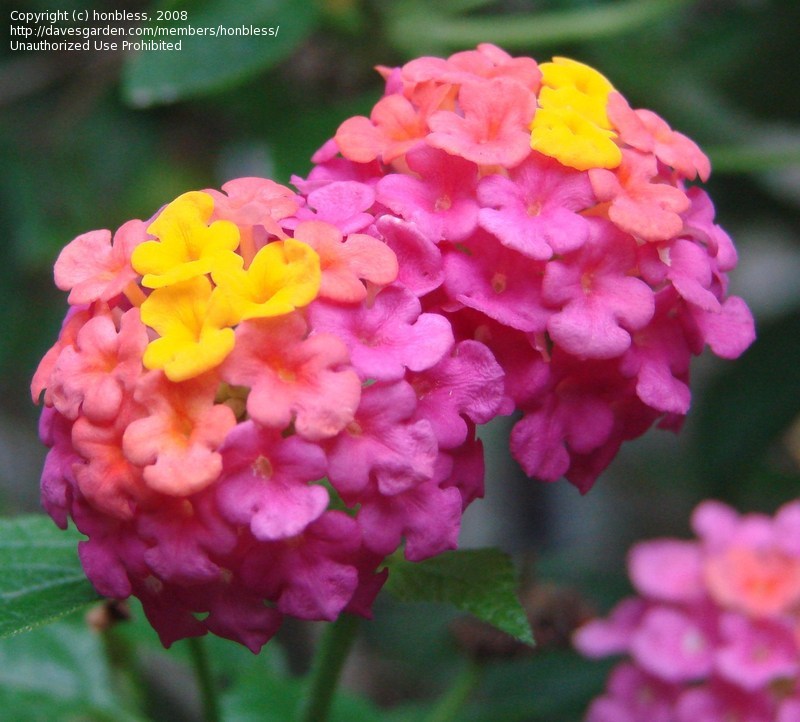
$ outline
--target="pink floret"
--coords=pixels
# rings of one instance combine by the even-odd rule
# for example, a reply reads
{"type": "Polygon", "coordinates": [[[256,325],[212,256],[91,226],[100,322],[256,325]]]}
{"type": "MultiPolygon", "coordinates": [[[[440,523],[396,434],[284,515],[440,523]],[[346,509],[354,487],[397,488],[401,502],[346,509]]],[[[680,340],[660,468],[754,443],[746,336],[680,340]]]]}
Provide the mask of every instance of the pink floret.
{"type": "Polygon", "coordinates": [[[438,363],[452,346],[454,341],[450,324],[444,317],[437,314],[422,313],[419,301],[411,292],[399,286],[385,288],[376,296],[370,307],[366,307],[355,313],[343,313],[341,306],[319,303],[311,310],[311,320],[316,332],[324,332],[334,337],[343,339],[348,348],[352,363],[362,379],[390,381],[402,378],[407,370],[422,371],[438,363]]]}
{"type": "Polygon", "coordinates": [[[361,391],[359,378],[348,364],[349,356],[344,342],[328,333],[307,337],[307,324],[298,315],[285,318],[244,321],[237,329],[235,350],[222,365],[222,378],[231,384],[251,387],[246,407],[252,418],[267,427],[283,429],[293,422],[298,433],[306,439],[317,440],[336,435],[350,422],[358,404],[361,391]]]}
{"type": "Polygon", "coordinates": [[[290,538],[300,533],[327,509],[329,499],[327,491],[321,486],[309,483],[322,479],[326,472],[326,458],[321,448],[296,436],[285,438],[276,430],[261,428],[250,420],[237,426],[227,437],[221,452],[223,460],[223,474],[217,486],[217,497],[221,511],[231,523],[248,525],[256,538],[265,541],[290,538]]]}
{"type": "Polygon", "coordinates": [[[137,274],[130,265],[130,258],[134,248],[149,237],[146,231],[147,223],[139,220],[131,220],[120,227],[112,240],[111,233],[106,230],[93,231],[80,235],[64,248],[56,261],[54,269],[55,284],[62,290],[69,291],[69,304],[78,305],[99,300],[108,301],[123,292],[126,286],[137,278],[137,274]]]}

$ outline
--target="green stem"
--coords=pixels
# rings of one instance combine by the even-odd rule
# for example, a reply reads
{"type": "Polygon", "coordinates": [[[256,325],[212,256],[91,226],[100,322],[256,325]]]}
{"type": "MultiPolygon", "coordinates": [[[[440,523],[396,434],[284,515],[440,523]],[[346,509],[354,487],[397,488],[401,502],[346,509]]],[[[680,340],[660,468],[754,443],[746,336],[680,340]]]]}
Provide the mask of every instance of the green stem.
{"type": "Polygon", "coordinates": [[[355,639],[359,624],[359,618],[349,614],[342,614],[338,619],[327,626],[322,636],[311,670],[308,691],[297,718],[299,722],[323,722],[327,719],[334,694],[344,664],[355,639]]]}
{"type": "Polygon", "coordinates": [[[468,660],[465,666],[453,684],[433,708],[426,722],[454,722],[460,718],[459,714],[473,692],[477,687],[483,675],[484,666],[473,660],[468,660]]]}
{"type": "Polygon", "coordinates": [[[145,698],[142,681],[136,659],[135,653],[127,639],[112,625],[102,631],[102,639],[111,677],[112,686],[123,708],[142,711],[142,703],[145,698]]]}
{"type": "Polygon", "coordinates": [[[192,637],[187,640],[191,661],[194,671],[196,680],[200,691],[203,714],[203,721],[208,722],[219,722],[220,718],[216,689],[207,653],[202,638],[192,637]]]}

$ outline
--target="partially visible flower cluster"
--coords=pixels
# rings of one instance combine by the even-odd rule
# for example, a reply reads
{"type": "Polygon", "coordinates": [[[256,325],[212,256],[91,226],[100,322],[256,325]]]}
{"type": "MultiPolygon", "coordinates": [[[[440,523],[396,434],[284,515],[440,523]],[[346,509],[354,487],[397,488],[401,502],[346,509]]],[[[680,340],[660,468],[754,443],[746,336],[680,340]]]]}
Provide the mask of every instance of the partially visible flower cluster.
{"type": "Polygon", "coordinates": [[[55,265],[56,285],[69,293],[70,307],[57,342],[43,358],[32,383],[33,400],[44,399],[40,435],[50,448],[42,478],[43,506],[63,529],[71,518],[88,539],[80,543],[80,558],[98,592],[117,599],[137,595],[164,644],[210,631],[258,650],[275,632],[284,614],[315,620],[334,620],[343,610],[366,615],[386,576],[381,562],[404,542],[407,559],[418,560],[455,547],[463,508],[483,492],[482,450],[473,429],[495,415],[503,402],[502,370],[484,345],[471,339],[456,342],[448,319],[423,310],[416,296],[398,277],[397,256],[383,241],[362,231],[375,220],[364,211],[344,222],[314,217],[291,190],[266,179],[242,178],[215,190],[186,193],[164,207],[149,222],[128,221],[114,235],[104,230],[82,234],[65,247],[55,265]]]}
{"type": "Polygon", "coordinates": [[[697,507],[691,520],[698,541],[663,539],[640,543],[631,550],[628,563],[630,577],[638,594],[619,603],[605,620],[594,620],[577,631],[574,641],[579,651],[590,657],[624,654],[630,656],[612,671],[606,693],[591,704],[587,719],[591,722],[788,722],[800,721],[800,501],[785,504],[773,518],[757,514],[741,516],[720,502],[708,501],[697,507]]]}
{"type": "Polygon", "coordinates": [[[707,345],[721,357],[736,358],[754,339],[752,316],[741,298],[727,295],[728,274],[738,260],[729,236],[715,223],[713,205],[704,191],[687,183],[709,178],[709,161],[696,145],[650,110],[633,110],[604,76],[584,64],[558,57],[539,66],[532,58],[514,58],[495,46],[485,44],[445,59],[424,56],[395,69],[380,68],[387,88],[369,116],[349,118],[315,156],[316,166],[307,178],[293,180],[319,217],[349,222],[366,212],[376,215],[376,229],[400,258],[400,280],[421,299],[423,309],[450,317],[459,339],[478,339],[490,347],[506,373],[506,392],[523,416],[512,431],[511,449],[528,474],[546,481],[565,476],[585,492],[626,440],[639,436],[654,423],[677,430],[690,405],[689,360],[707,345]]]}

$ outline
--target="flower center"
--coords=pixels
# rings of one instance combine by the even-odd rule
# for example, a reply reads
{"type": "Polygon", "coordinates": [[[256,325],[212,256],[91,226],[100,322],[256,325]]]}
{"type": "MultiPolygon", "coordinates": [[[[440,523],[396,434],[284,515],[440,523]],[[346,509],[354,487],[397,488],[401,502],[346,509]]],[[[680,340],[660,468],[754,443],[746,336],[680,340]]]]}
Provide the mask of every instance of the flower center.
{"type": "Polygon", "coordinates": [[[254,475],[267,479],[271,478],[274,470],[272,465],[268,458],[260,454],[253,463],[251,467],[253,471],[254,475]]]}
{"type": "Polygon", "coordinates": [[[445,194],[436,200],[434,208],[435,211],[444,211],[449,210],[452,206],[452,201],[449,195],[445,194]]]}
{"type": "Polygon", "coordinates": [[[695,630],[687,632],[683,637],[682,642],[682,647],[685,652],[690,655],[696,655],[703,652],[705,649],[705,640],[702,634],[695,630]]]}
{"type": "Polygon", "coordinates": [[[493,276],[490,283],[493,290],[497,294],[503,293],[506,289],[507,285],[507,279],[506,275],[500,272],[496,272],[493,276]]]}
{"type": "Polygon", "coordinates": [[[532,217],[540,215],[542,208],[542,203],[539,201],[533,201],[528,204],[526,211],[527,211],[527,215],[532,217]]]}

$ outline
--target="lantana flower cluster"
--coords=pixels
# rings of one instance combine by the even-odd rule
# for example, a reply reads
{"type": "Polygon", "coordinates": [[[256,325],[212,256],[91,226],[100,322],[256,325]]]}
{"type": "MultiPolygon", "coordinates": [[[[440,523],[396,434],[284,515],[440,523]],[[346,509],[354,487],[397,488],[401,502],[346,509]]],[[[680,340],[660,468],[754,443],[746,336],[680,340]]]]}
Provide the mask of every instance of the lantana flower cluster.
{"type": "Polygon", "coordinates": [[[315,217],[293,191],[266,179],[241,178],[214,190],[189,192],[172,201],[148,221],[130,220],[114,233],[102,229],[80,235],[64,248],[55,265],[56,286],[68,292],[70,306],[57,341],[41,362],[31,386],[34,400],[44,399],[39,432],[50,449],[42,476],[42,500],[47,511],[63,529],[71,518],[87,539],[80,543],[80,559],[98,592],[114,599],[136,595],[164,643],[210,632],[241,642],[255,652],[275,633],[283,616],[330,621],[344,611],[365,615],[385,579],[384,558],[403,544],[407,559],[419,560],[456,546],[462,510],[483,491],[482,451],[474,427],[494,416],[503,403],[502,371],[489,350],[477,340],[455,340],[449,319],[422,309],[416,294],[398,278],[398,256],[384,241],[361,231],[375,221],[369,212],[345,219],[315,217]]]}
{"type": "Polygon", "coordinates": [[[626,658],[612,671],[605,694],[591,704],[587,718],[590,722],[716,722],[729,719],[741,722],[798,722],[800,714],[800,502],[794,500],[777,511],[774,518],[760,514],[739,515],[721,502],[705,501],[697,507],[691,521],[698,540],[659,539],[636,544],[629,553],[628,568],[637,596],[622,600],[605,619],[594,620],[578,630],[574,642],[579,651],[591,657],[625,654],[626,658]]]}
{"type": "Polygon", "coordinates": [[[423,309],[450,317],[458,339],[477,339],[489,346],[505,372],[505,392],[522,415],[511,433],[511,449],[528,475],[550,481],[564,476],[586,492],[625,441],[638,436],[655,423],[677,430],[690,405],[689,361],[707,345],[720,357],[736,358],[754,339],[753,318],[742,299],[727,294],[728,275],[738,260],[729,236],[714,222],[714,209],[706,193],[692,182],[709,178],[709,161],[696,144],[649,110],[634,109],[603,75],[584,64],[560,56],[541,64],[485,44],[447,58],[421,57],[396,68],[380,68],[386,91],[368,116],[349,117],[314,157],[316,165],[307,178],[294,180],[318,216],[353,223],[365,212],[376,216],[376,231],[399,256],[401,281],[420,299],[423,309]]]}
{"type": "Polygon", "coordinates": [[[88,539],[80,544],[81,563],[99,592],[113,598],[137,596],[164,643],[210,631],[257,650],[274,634],[284,616],[332,621],[343,611],[366,615],[385,578],[384,559],[401,547],[412,562],[455,547],[462,512],[483,490],[483,457],[475,426],[518,410],[510,447],[528,475],[551,481],[564,475],[585,492],[624,442],[657,423],[676,430],[689,407],[689,360],[708,344],[717,355],[733,359],[753,341],[753,321],[744,301],[726,292],[737,255],[705,192],[689,183],[709,177],[709,162],[696,145],[650,111],[634,110],[598,71],[563,57],[541,65],[484,44],[446,59],[422,57],[396,69],[381,68],[387,90],[368,117],[349,118],[315,156],[309,177],[292,179],[299,193],[266,179],[240,178],[217,190],[189,191],[148,219],[83,234],[65,248],[55,264],[55,281],[71,304],[56,344],[46,353],[32,382],[33,400],[43,400],[40,435],[50,448],[42,479],[43,505],[62,528],[70,518],[88,539]]]}

